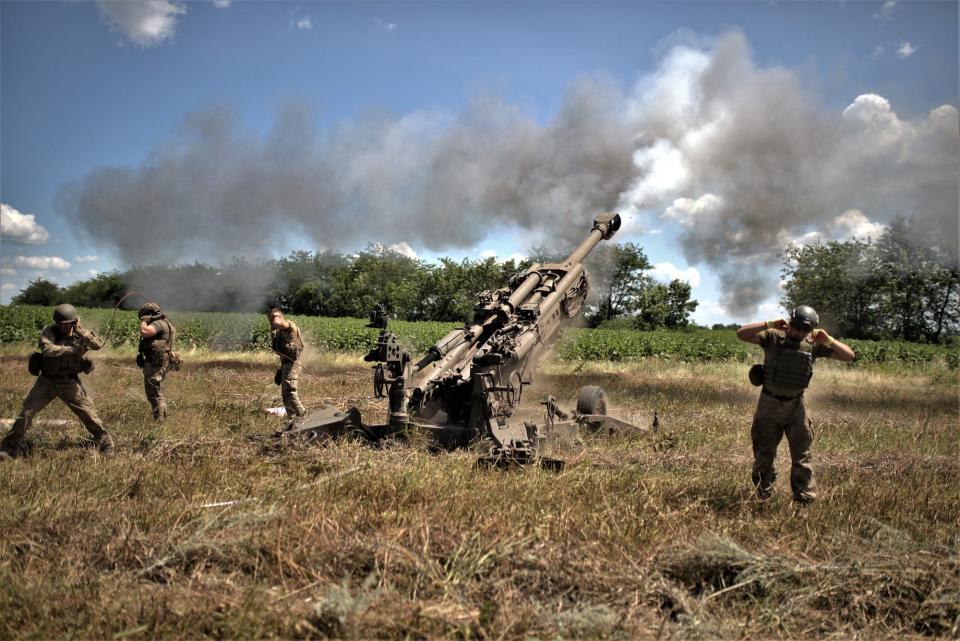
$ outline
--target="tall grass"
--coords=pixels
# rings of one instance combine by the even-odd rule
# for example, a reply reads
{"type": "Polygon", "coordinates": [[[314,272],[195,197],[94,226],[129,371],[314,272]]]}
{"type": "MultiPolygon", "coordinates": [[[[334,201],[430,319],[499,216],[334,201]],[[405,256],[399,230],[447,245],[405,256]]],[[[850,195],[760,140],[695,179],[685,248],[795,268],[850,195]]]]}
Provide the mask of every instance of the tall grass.
{"type": "MultiPolygon", "coordinates": [[[[274,359],[258,354],[195,354],[169,381],[170,420],[154,426],[130,352],[106,352],[86,383],[120,450],[107,459],[86,446],[83,428],[34,425],[32,455],[0,466],[0,638],[367,639],[904,638],[956,638],[960,631],[960,510],[956,374],[931,366],[904,374],[819,366],[808,401],[815,428],[814,461],[821,499],[807,510],[789,502],[786,451],[779,453],[779,495],[762,507],[753,500],[749,480],[749,423],[757,393],[745,380],[745,365],[735,362],[687,363],[654,359],[628,363],[551,363],[539,372],[525,402],[534,417],[540,396],[553,394],[569,407],[582,384],[602,384],[619,416],[647,426],[656,410],[663,433],[583,437],[557,448],[567,464],[563,472],[477,470],[473,451],[436,455],[400,442],[376,450],[349,441],[325,447],[279,447],[260,439],[280,424],[263,410],[280,402],[272,377],[274,359]]],[[[386,407],[371,398],[368,367],[356,355],[308,356],[301,390],[308,407],[359,405],[368,421],[382,420],[386,407]]],[[[30,384],[22,353],[0,360],[0,414],[12,417],[30,384]]],[[[69,417],[67,408],[55,401],[38,419],[69,417]]]]}

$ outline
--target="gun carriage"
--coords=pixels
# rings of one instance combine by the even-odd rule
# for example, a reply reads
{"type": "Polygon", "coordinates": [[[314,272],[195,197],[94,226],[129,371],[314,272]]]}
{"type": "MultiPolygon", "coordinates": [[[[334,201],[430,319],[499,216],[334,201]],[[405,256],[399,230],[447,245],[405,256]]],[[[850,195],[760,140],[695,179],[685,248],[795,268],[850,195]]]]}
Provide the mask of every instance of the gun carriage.
{"type": "Polygon", "coordinates": [[[299,418],[282,436],[320,440],[352,435],[375,441],[416,431],[427,435],[432,444],[449,449],[480,442],[486,451],[482,464],[535,463],[558,468],[562,462],[543,457],[540,452],[544,443],[583,429],[612,431],[635,426],[606,415],[606,400],[602,388],[590,385],[579,392],[576,411],[565,413],[551,396],[543,401],[545,420],[541,423],[517,420],[514,415],[539,360],[559,336],[563,321],[577,317],[589,291],[583,260],[601,240],[609,240],[622,225],[619,214],[598,215],[589,234],[562,263],[535,264],[512,279],[507,287],[479,294],[474,310],[474,322],[451,332],[435,343],[416,361],[387,327],[388,320],[383,308],[373,311],[370,326],[381,328],[377,343],[364,358],[373,364],[374,395],[388,400],[389,412],[386,424],[363,423],[356,407],[343,412],[330,408],[317,410],[299,418]]]}

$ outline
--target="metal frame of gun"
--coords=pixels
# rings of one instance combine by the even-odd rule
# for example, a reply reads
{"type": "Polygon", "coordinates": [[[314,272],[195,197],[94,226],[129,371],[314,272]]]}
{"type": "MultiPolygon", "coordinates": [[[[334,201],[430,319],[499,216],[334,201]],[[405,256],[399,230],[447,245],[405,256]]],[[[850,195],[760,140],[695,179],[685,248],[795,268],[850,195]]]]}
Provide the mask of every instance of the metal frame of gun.
{"type": "MultiPolygon", "coordinates": [[[[560,467],[562,463],[542,458],[538,453],[543,443],[578,429],[641,429],[606,414],[606,406],[577,411],[571,420],[552,397],[544,401],[547,416],[543,425],[511,420],[542,349],[553,344],[560,334],[562,320],[577,316],[590,289],[582,261],[601,240],[610,239],[622,224],[619,214],[600,214],[586,238],[562,263],[536,264],[512,279],[508,287],[481,293],[474,308],[474,322],[439,339],[416,364],[388,327],[387,311],[380,305],[371,313],[371,327],[381,328],[377,342],[363,360],[373,363],[374,396],[388,399],[389,412],[387,424],[364,424],[355,408],[342,412],[331,409],[318,410],[298,419],[282,436],[303,436],[312,441],[354,434],[373,441],[415,430],[428,434],[435,446],[448,449],[480,442],[488,452],[481,462],[539,463],[547,467],[560,467]]],[[[578,402],[578,410],[604,396],[601,390],[578,402]]]]}

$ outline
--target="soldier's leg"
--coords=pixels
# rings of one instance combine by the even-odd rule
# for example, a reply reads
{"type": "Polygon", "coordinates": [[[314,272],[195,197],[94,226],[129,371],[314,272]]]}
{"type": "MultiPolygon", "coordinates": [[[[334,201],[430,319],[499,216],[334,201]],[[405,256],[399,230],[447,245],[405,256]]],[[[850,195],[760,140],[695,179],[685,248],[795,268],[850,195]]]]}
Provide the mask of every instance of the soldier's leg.
{"type": "Polygon", "coordinates": [[[60,397],[81,421],[84,426],[91,434],[102,450],[112,449],[113,445],[112,439],[108,432],[104,429],[101,421],[98,417],[92,402],[83,385],[77,380],[71,379],[57,386],[57,390],[60,397]]]}
{"type": "Polygon", "coordinates": [[[301,416],[305,413],[305,409],[298,396],[299,379],[302,369],[300,362],[284,362],[282,369],[282,376],[281,387],[284,406],[288,416],[293,417],[301,416]]]}
{"type": "Polygon", "coordinates": [[[786,427],[787,438],[791,456],[791,486],[794,500],[805,503],[813,500],[817,497],[814,488],[811,461],[811,447],[813,440],[813,433],[811,421],[806,415],[803,399],[796,401],[796,406],[786,427]]]}
{"type": "Polygon", "coordinates": [[[10,455],[16,455],[24,447],[24,436],[35,414],[41,410],[58,396],[53,383],[41,375],[36,381],[24,400],[22,408],[11,429],[0,442],[0,450],[10,455]]]}
{"type": "Polygon", "coordinates": [[[751,434],[754,458],[752,473],[752,480],[759,499],[767,499],[772,495],[776,477],[774,463],[778,445],[783,433],[778,414],[778,401],[765,395],[760,395],[751,430],[751,434]]]}
{"type": "Polygon", "coordinates": [[[164,420],[166,415],[166,406],[163,391],[163,384],[167,368],[157,367],[148,362],[143,367],[145,393],[147,398],[151,405],[154,419],[160,421],[164,420]]]}

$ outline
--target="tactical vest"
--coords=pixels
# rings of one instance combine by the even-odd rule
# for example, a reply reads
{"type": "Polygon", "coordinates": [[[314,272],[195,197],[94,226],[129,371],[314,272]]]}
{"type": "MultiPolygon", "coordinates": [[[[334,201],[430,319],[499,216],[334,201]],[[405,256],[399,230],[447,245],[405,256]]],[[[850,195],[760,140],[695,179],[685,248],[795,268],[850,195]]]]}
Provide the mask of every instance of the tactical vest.
{"type": "Polygon", "coordinates": [[[87,359],[80,355],[74,354],[69,354],[55,357],[44,355],[42,357],[41,369],[42,375],[53,378],[59,378],[75,376],[89,368],[86,364],[87,359]]]}
{"type": "Polygon", "coordinates": [[[304,346],[299,329],[295,324],[291,323],[291,328],[288,330],[276,330],[272,331],[272,348],[275,352],[292,361],[296,361],[302,351],[304,346]]]}
{"type": "Polygon", "coordinates": [[[773,348],[767,356],[764,365],[764,385],[771,385],[779,387],[803,389],[807,388],[813,373],[813,356],[810,345],[805,341],[799,342],[777,336],[774,340],[773,348]]]}
{"type": "Polygon", "coordinates": [[[166,326],[166,338],[160,338],[156,335],[149,337],[141,337],[139,347],[139,351],[144,357],[145,361],[156,367],[166,367],[169,363],[170,357],[170,353],[173,349],[175,337],[175,328],[167,319],[163,318],[158,320],[166,326]]]}
{"type": "MultiPolygon", "coordinates": [[[[90,368],[89,359],[79,354],[67,354],[59,356],[51,356],[44,354],[40,354],[41,365],[40,370],[42,375],[51,378],[63,378],[75,376],[82,372],[87,372],[90,368]]],[[[66,339],[54,329],[54,336],[58,337],[57,344],[61,344],[59,341],[66,339]]]]}

